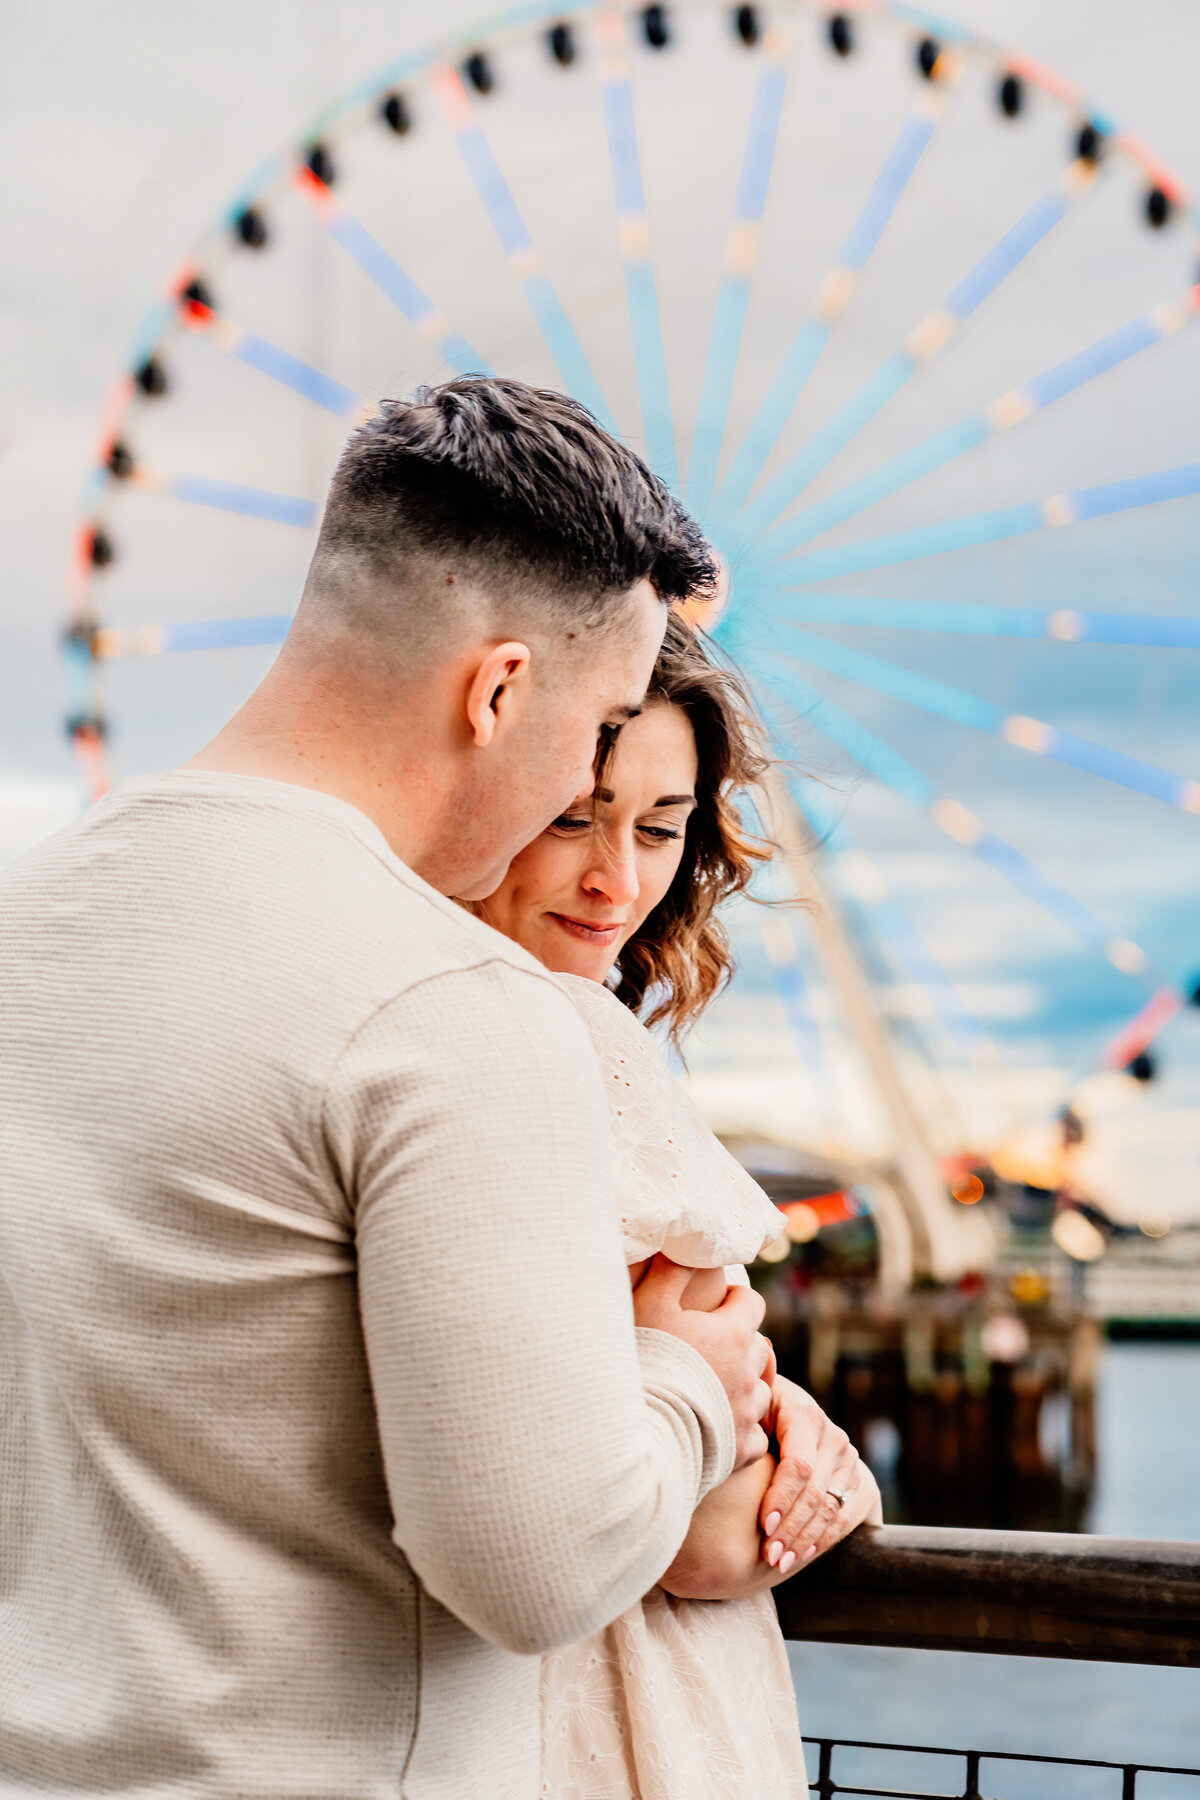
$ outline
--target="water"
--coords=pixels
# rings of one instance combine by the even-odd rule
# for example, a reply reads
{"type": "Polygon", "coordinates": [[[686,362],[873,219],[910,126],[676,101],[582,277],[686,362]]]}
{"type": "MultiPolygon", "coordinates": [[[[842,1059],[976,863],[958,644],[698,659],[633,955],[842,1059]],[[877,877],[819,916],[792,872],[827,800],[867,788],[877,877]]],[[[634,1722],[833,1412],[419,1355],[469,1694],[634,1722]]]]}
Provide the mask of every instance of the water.
{"type": "MultiPolygon", "coordinates": [[[[1200,1670],[813,1644],[790,1644],[801,1726],[807,1735],[1175,1764],[1200,1768],[1200,1670]]],[[[1200,1539],[1200,1345],[1120,1344],[1107,1346],[1102,1368],[1098,1410],[1099,1478],[1089,1521],[1091,1531],[1106,1535],[1166,1539],[1200,1539]]],[[[1013,1800],[1120,1800],[1119,1775],[994,1763],[981,1770],[983,1792],[1013,1800]]],[[[839,1779],[894,1789],[924,1785],[947,1793],[962,1792],[963,1765],[931,1758],[893,1757],[880,1761],[842,1760],[839,1779]]],[[[1200,1778],[1141,1777],[1138,1800],[1200,1800],[1200,1778]]]]}
{"type": "Polygon", "coordinates": [[[1200,1539],[1200,1346],[1192,1344],[1123,1344],[1108,1345],[1101,1371],[1098,1412],[1099,1477],[1088,1526],[1092,1532],[1106,1535],[1169,1539],[1200,1539]]]}

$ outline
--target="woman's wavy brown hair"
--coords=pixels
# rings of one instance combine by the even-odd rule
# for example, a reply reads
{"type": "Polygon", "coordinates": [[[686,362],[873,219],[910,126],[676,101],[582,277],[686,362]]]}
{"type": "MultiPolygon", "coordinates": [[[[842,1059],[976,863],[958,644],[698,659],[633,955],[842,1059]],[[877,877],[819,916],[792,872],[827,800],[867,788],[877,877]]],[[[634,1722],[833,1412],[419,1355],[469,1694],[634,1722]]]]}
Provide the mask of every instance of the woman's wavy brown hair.
{"type": "Polygon", "coordinates": [[[667,894],[624,946],[617,961],[615,995],[639,1015],[650,996],[645,1024],[666,1023],[675,1042],[724,986],[734,967],[728,934],[716,914],[721,902],[746,889],[758,863],[769,860],[773,847],[746,834],[736,804],[738,795],[761,779],[768,766],[754,725],[752,707],[740,678],[708,657],[700,635],[679,612],[672,611],[646,697],[646,706],[665,703],[683,709],[692,725],[697,752],[696,806],[688,818],[682,861],[667,894]]]}

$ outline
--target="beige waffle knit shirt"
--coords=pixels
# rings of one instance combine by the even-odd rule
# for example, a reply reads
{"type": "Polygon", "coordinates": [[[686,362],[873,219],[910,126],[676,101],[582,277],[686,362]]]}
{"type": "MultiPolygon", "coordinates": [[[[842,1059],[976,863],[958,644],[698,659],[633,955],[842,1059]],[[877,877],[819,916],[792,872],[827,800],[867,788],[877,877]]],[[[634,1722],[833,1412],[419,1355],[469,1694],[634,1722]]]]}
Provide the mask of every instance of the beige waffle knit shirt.
{"type": "Polygon", "coordinates": [[[436,894],[399,861],[367,818],[339,801],[274,782],[185,771],[134,783],[0,876],[0,1795],[114,1795],[156,1800],[536,1800],[539,1652],[592,1633],[648,1590],[675,1555],[698,1497],[732,1468],[732,1421],[719,1383],[697,1355],[674,1338],[635,1330],[613,1196],[605,1100],[584,1024],[552,978],[524,953],[436,894]]]}

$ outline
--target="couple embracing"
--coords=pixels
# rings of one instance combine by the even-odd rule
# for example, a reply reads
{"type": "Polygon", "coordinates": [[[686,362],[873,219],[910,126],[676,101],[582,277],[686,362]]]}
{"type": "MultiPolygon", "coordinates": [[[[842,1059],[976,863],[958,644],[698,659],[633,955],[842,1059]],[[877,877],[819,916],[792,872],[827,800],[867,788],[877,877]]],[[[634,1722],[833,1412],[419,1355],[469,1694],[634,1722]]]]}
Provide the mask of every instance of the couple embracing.
{"type": "Polygon", "coordinates": [[[769,1591],[878,1509],[877,1489],[842,1433],[776,1371],[742,1267],[780,1230],[779,1214],[700,1122],[641,1018],[677,1033],[714,995],[730,960],[715,908],[748,880],[755,851],[739,829],[736,797],[762,770],[738,686],[672,607],[711,592],[715,565],[697,527],[646,468],[569,399],[499,379],[464,379],[384,407],[343,453],[297,618],[273,669],[239,714],[182,770],[133,782],[9,871],[0,886],[0,1794],[245,1800],[789,1800],[807,1792],[788,1669],[769,1591]]]}

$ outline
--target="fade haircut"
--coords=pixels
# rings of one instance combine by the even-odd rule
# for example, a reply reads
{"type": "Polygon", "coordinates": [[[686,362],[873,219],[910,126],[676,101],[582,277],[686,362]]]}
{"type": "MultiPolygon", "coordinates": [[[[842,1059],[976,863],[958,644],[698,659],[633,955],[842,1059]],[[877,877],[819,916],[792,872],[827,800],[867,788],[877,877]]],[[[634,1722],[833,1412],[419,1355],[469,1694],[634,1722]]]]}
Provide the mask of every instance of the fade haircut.
{"type": "Polygon", "coordinates": [[[501,624],[503,613],[541,612],[545,628],[566,639],[579,628],[602,628],[624,616],[619,600],[641,579],[647,579],[664,602],[710,596],[717,583],[717,565],[699,527],[646,464],[604,430],[581,403],[560,393],[500,377],[466,377],[419,389],[411,399],[389,400],[351,436],[335,472],[301,610],[311,619],[369,629],[418,659],[479,615],[482,595],[501,624]]]}

